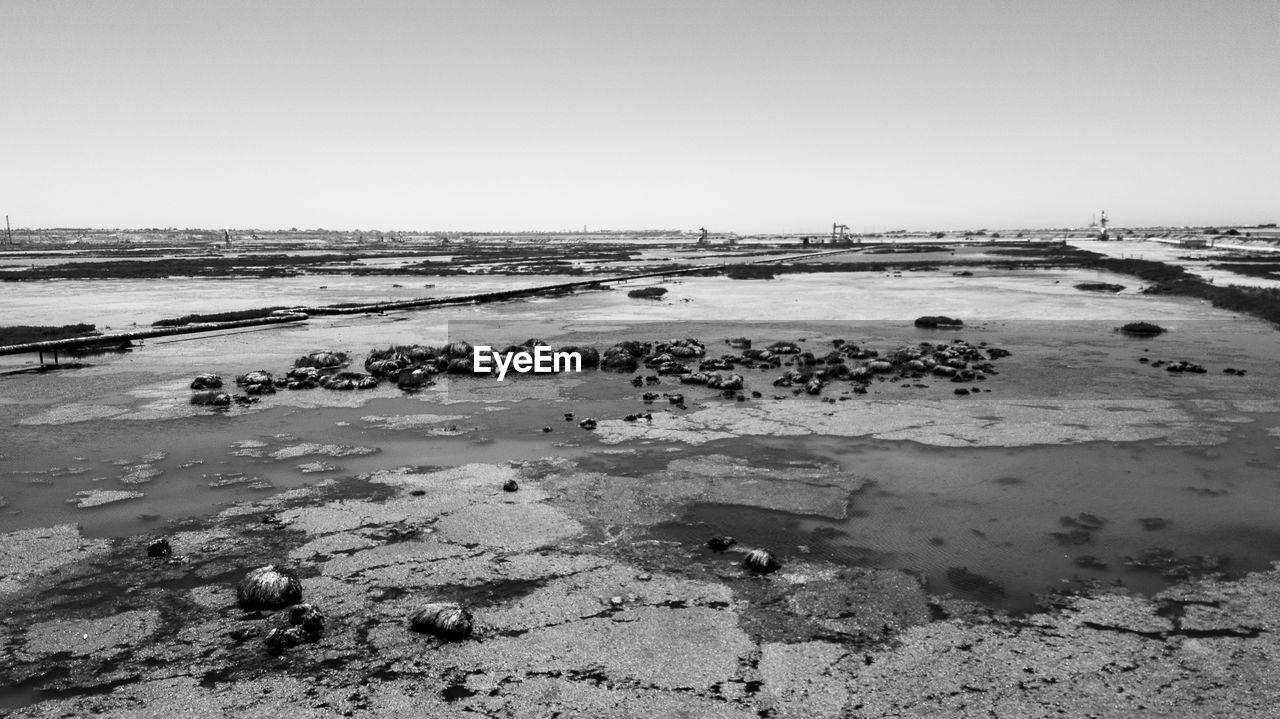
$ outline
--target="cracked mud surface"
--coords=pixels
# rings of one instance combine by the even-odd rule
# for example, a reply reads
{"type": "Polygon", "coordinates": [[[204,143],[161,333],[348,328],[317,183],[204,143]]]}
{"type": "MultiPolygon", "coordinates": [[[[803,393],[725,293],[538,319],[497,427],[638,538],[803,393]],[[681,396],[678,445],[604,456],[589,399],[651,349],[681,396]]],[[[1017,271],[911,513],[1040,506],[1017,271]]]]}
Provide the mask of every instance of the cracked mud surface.
{"type": "MultiPolygon", "coordinates": [[[[740,566],[742,552],[689,553],[643,534],[681,506],[720,497],[718,477],[756,472],[732,457],[676,458],[640,479],[588,471],[562,459],[503,465],[476,464],[435,471],[406,469],[374,473],[355,488],[329,484],[230,509],[212,523],[177,527],[169,535],[174,557],[147,558],[145,537],[86,541],[71,525],[4,535],[4,575],[26,564],[21,582],[5,584],[3,672],[12,687],[4,697],[16,717],[113,716],[529,716],[870,717],[893,716],[1266,716],[1280,689],[1277,675],[1280,569],[1256,573],[1235,581],[1200,580],[1147,598],[1099,589],[1089,595],[1054,597],[1038,612],[1013,617],[973,603],[927,594],[918,578],[901,571],[840,566],[799,558],[769,576],[751,575],[740,566]],[[270,628],[287,625],[287,611],[244,611],[237,606],[234,585],[249,568],[273,562],[294,566],[302,577],[303,597],[328,617],[323,633],[276,655],[262,641],[270,628]],[[458,600],[475,615],[475,635],[456,643],[409,631],[408,618],[422,603],[458,600]],[[502,492],[506,479],[519,480],[519,492],[502,492]]],[[[846,499],[863,481],[822,464],[772,469],[779,491],[754,498],[757,504],[843,515],[846,499]]]]}

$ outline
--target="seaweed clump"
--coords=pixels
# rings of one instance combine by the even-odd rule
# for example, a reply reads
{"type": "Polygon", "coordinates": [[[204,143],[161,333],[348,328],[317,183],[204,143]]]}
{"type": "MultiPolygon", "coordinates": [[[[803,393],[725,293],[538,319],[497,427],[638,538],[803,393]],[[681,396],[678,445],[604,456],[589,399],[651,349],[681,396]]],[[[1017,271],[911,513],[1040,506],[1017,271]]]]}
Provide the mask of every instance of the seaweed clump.
{"type": "Polygon", "coordinates": [[[628,292],[628,298],[653,299],[659,299],[669,292],[665,287],[653,286],[655,287],[648,287],[635,289],[628,292]]]}

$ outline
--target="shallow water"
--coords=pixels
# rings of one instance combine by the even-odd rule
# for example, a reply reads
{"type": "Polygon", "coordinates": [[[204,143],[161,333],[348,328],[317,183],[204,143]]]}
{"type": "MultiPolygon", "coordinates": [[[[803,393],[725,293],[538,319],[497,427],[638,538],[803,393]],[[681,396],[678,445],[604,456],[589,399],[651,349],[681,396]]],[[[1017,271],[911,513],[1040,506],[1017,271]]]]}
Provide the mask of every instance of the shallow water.
{"type": "MultiPolygon", "coordinates": [[[[443,466],[564,456],[628,475],[660,470],[674,456],[712,454],[829,461],[873,483],[851,498],[853,512],[846,520],[786,515],[766,508],[719,505],[692,506],[682,522],[657,532],[698,545],[712,529],[773,546],[785,555],[897,567],[923,573],[933,591],[954,591],[946,570],[962,566],[999,582],[1006,595],[985,600],[1003,606],[1024,607],[1027,595],[1078,577],[1117,581],[1148,592],[1164,584],[1156,575],[1124,569],[1122,557],[1159,545],[1185,555],[1228,554],[1232,570],[1257,568],[1280,556],[1280,537],[1272,530],[1280,444],[1274,357],[1280,356],[1280,333],[1254,320],[1240,320],[1202,304],[1169,298],[1081,293],[1070,285],[1110,275],[1062,271],[977,272],[960,279],[943,270],[894,277],[867,273],[788,275],[772,282],[693,278],[662,283],[672,290],[661,303],[629,299],[620,291],[365,317],[318,318],[304,325],[154,341],[130,353],[88,357],[89,367],[46,374],[0,376],[0,497],[0,531],[73,521],[93,535],[127,535],[156,530],[172,519],[202,515],[276,491],[402,466],[443,466]],[[532,337],[602,347],[621,338],[701,337],[713,356],[730,351],[721,339],[741,335],[762,341],[803,339],[819,355],[838,337],[879,349],[959,337],[1012,350],[985,385],[993,398],[1061,402],[1089,399],[1163,399],[1214,427],[1200,447],[1163,446],[1161,440],[1062,446],[944,448],[865,438],[746,436],[695,446],[644,441],[606,448],[562,414],[608,419],[639,411],[671,412],[670,406],[642,404],[626,376],[602,373],[546,379],[446,381],[414,397],[387,386],[367,393],[281,392],[250,408],[216,411],[187,405],[187,384],[196,373],[214,370],[226,379],[258,367],[282,373],[298,355],[321,349],[346,350],[357,368],[370,348],[410,342],[441,344],[452,337],[500,344],[532,337]],[[1085,512],[1107,520],[1084,546],[1063,546],[1051,534],[1070,530],[1059,519],[1085,512]],[[1132,319],[1158,320],[1172,331],[1158,338],[1134,341],[1111,330],[1132,319]],[[956,333],[915,329],[909,320],[920,313],[962,316],[967,327],[956,333]],[[84,509],[66,502],[93,490],[140,491],[146,496],[84,509]],[[1209,373],[1177,376],[1139,362],[1140,358],[1202,362],[1209,373]],[[1072,562],[1081,553],[1107,561],[1107,570],[1083,569],[1072,562]],[[1136,521],[1153,516],[1170,520],[1166,528],[1150,532],[1136,521]],[[1227,366],[1248,371],[1246,376],[1223,375],[1227,366]]],[[[106,322],[266,305],[385,299],[393,278],[290,278],[261,281],[194,280],[18,284],[16,303],[38,323],[106,322]]],[[[431,278],[440,294],[553,282],[557,278],[431,278]]],[[[658,390],[685,392],[691,410],[720,401],[711,390],[674,386],[668,378],[658,390]]],[[[908,398],[956,399],[949,383],[929,382],[908,398]]],[[[869,397],[898,401],[908,391],[889,383],[873,385],[869,397]]],[[[779,370],[747,376],[768,397],[779,370]]],[[[7,366],[31,365],[32,358],[14,357],[7,366]]]]}
{"type": "MultiPolygon", "coordinates": [[[[924,575],[931,592],[967,595],[948,580],[947,571],[958,566],[993,579],[1005,595],[973,597],[1004,608],[1021,609],[1031,606],[1032,594],[1067,586],[1074,579],[1093,579],[1150,593],[1169,584],[1155,572],[1125,567],[1125,559],[1155,546],[1170,549],[1180,556],[1213,555],[1227,558],[1226,571],[1239,572],[1261,569],[1280,556],[1280,528],[1276,528],[1274,507],[1280,498],[1280,465],[1274,437],[1253,426],[1214,448],[1169,447],[1153,443],[1093,443],[1064,447],[954,449],[860,439],[756,440],[751,451],[778,458],[808,457],[837,463],[844,472],[871,479],[871,485],[851,496],[851,510],[847,519],[795,515],[733,505],[698,505],[676,526],[661,527],[656,534],[696,544],[715,534],[728,534],[751,546],[766,546],[789,559],[824,559],[849,564],[900,568],[924,575]],[[1079,545],[1066,543],[1053,536],[1074,529],[1062,517],[1076,518],[1082,512],[1101,518],[1104,524],[1079,545]],[[1106,569],[1083,568],[1073,561],[1080,555],[1093,555],[1108,564],[1106,569]],[[1163,529],[1146,529],[1139,519],[1166,519],[1163,529]]],[[[742,452],[732,441],[702,447],[707,452],[742,452]]]]}

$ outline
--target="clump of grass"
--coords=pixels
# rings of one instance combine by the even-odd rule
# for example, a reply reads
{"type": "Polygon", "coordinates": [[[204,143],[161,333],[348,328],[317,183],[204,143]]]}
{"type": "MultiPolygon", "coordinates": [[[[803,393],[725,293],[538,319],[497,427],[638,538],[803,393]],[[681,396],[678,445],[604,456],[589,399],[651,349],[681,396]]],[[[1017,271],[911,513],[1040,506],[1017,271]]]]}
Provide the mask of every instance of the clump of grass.
{"type": "Polygon", "coordinates": [[[73,262],[0,272],[0,281],[22,281],[64,279],[144,279],[174,276],[201,277],[276,277],[297,275],[307,268],[328,263],[353,261],[354,255],[333,255],[304,256],[272,255],[241,257],[185,257],[150,260],[116,260],[100,262],[73,262]]]}
{"type": "Polygon", "coordinates": [[[1224,270],[1243,275],[1273,279],[1280,270],[1280,263],[1251,260],[1247,262],[1234,262],[1210,264],[1210,268],[1224,270]]]}
{"type": "Polygon", "coordinates": [[[914,323],[915,327],[928,328],[957,328],[963,326],[962,320],[945,316],[923,316],[916,319],[914,323]]]}
{"type": "Polygon", "coordinates": [[[1129,335],[1146,336],[1155,336],[1163,333],[1168,330],[1153,323],[1145,322],[1133,322],[1123,325],[1120,329],[1121,332],[1129,335]]]}
{"type": "Polygon", "coordinates": [[[628,291],[628,297],[632,298],[653,299],[659,299],[668,292],[667,288],[656,286],[636,289],[628,291]]]}
{"type": "Polygon", "coordinates": [[[1073,285],[1076,289],[1084,291],[1109,292],[1119,292],[1125,289],[1123,285],[1099,282],[1086,282],[1073,285]]]}

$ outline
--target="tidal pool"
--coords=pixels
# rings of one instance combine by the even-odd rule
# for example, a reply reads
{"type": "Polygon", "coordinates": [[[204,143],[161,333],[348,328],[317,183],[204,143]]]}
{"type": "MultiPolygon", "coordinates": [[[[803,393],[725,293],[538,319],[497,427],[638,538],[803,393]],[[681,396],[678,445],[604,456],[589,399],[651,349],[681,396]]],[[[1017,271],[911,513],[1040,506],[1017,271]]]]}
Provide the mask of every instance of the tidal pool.
{"type": "Polygon", "coordinates": [[[655,527],[652,536],[697,546],[716,535],[730,535],[749,546],[767,546],[787,560],[814,559],[854,565],[898,568],[922,575],[930,592],[974,599],[1007,609],[1030,609],[1038,592],[1082,587],[1081,580],[1121,585],[1150,594],[1172,581],[1155,570],[1125,564],[1155,548],[1167,549],[1180,558],[1205,557],[1223,561],[1221,569],[1231,574],[1263,569],[1280,556],[1280,534],[1273,509],[1280,496],[1280,466],[1274,438],[1256,425],[1211,448],[1166,446],[1156,442],[1093,442],[1069,446],[958,448],[932,447],[915,443],[816,437],[727,440],[698,447],[698,451],[750,457],[761,463],[800,459],[833,463],[843,471],[868,480],[867,486],[850,494],[847,517],[807,515],[725,503],[694,505],[677,521],[655,527]],[[957,568],[989,578],[993,585],[966,588],[952,579],[957,568]],[[1080,529],[1081,513],[1098,520],[1097,528],[1080,529]]]}

